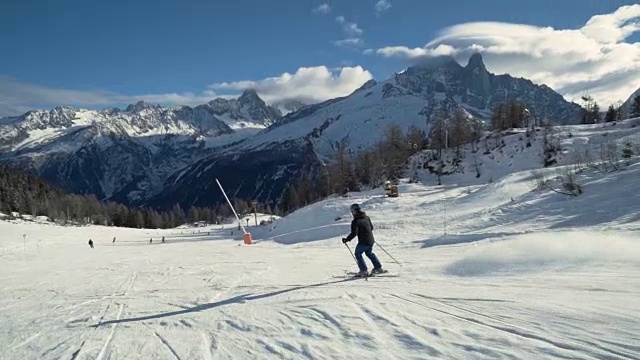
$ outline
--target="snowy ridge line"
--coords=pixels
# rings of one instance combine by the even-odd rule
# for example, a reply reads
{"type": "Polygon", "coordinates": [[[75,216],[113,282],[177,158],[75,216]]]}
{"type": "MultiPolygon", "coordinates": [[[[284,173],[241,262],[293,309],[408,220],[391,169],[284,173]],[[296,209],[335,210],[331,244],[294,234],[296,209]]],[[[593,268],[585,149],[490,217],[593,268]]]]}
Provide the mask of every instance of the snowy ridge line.
{"type": "MultiPolygon", "coordinates": [[[[554,346],[561,349],[582,352],[591,356],[598,357],[597,355],[592,353],[593,349],[577,344],[564,343],[548,339],[532,331],[521,326],[517,326],[481,313],[469,310],[453,305],[445,303],[436,299],[418,294],[410,294],[428,300],[430,300],[435,303],[455,309],[458,311],[464,311],[487,319],[494,322],[506,325],[506,327],[485,322],[472,318],[456,314],[440,309],[409,299],[403,297],[396,294],[390,294],[391,296],[440,313],[471,323],[482,326],[487,327],[527,339],[540,341],[554,346]]],[[[638,360],[631,355],[614,350],[605,348],[596,344],[588,343],[592,346],[597,345],[596,348],[608,355],[613,354],[631,360],[638,360]]]]}

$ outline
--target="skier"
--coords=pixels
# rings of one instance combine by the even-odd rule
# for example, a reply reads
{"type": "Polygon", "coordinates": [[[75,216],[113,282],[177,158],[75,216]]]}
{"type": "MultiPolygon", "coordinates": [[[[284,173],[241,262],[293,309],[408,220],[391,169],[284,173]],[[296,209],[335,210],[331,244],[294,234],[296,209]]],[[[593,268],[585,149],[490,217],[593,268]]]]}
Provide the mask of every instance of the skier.
{"type": "Polygon", "coordinates": [[[164,243],[165,243],[165,238],[163,235],[161,242],[164,243]]]}
{"type": "Polygon", "coordinates": [[[150,243],[149,241],[150,245],[152,242],[152,238],[150,238],[150,243]]]}
{"type": "Polygon", "coordinates": [[[373,246],[375,242],[372,231],[373,227],[371,220],[361,209],[358,203],[354,203],[350,208],[353,218],[351,225],[351,233],[341,241],[345,244],[357,236],[358,238],[358,243],[355,249],[355,254],[360,272],[356,276],[361,277],[369,275],[366,264],[363,257],[363,252],[370,260],[374,267],[371,274],[378,274],[384,272],[381,264],[377,257],[373,252],[373,246]]]}
{"type": "Polygon", "coordinates": [[[112,243],[113,245],[115,243],[116,239],[116,237],[114,237],[112,243]]]}
{"type": "Polygon", "coordinates": [[[91,248],[93,249],[94,248],[92,239],[90,239],[88,243],[91,248]]]}

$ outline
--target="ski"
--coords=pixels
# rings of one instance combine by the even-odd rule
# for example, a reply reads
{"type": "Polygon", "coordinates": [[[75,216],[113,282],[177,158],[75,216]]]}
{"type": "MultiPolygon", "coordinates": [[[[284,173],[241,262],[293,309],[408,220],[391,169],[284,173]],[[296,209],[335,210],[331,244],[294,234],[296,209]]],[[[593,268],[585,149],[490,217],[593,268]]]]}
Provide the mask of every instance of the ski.
{"type": "MultiPolygon", "coordinates": [[[[368,275],[364,276],[356,276],[359,274],[356,272],[345,271],[345,275],[348,277],[351,277],[355,279],[361,278],[363,279],[367,279],[373,277],[398,277],[398,275],[396,274],[391,274],[386,270],[385,270],[381,273],[377,273],[379,274],[373,273],[369,273],[368,275]]],[[[344,277],[338,276],[334,276],[337,278],[342,278],[344,277]]]]}

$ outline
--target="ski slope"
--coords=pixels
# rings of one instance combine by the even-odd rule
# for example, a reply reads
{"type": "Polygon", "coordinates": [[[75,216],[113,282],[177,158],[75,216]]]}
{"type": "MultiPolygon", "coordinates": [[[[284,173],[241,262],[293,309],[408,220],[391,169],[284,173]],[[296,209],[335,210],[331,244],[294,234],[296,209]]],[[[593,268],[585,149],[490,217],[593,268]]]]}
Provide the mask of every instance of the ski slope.
{"type": "Polygon", "coordinates": [[[399,198],[385,198],[378,190],[331,198],[303,208],[266,226],[255,227],[250,216],[249,228],[256,242],[245,246],[235,224],[163,230],[109,228],[96,226],[68,227],[22,221],[0,221],[0,359],[505,359],[640,359],[640,194],[637,190],[640,164],[636,157],[623,170],[607,174],[589,171],[578,176],[585,192],[577,198],[546,191],[533,191],[532,170],[518,171],[485,184],[432,186],[402,183],[399,198]],[[348,205],[358,201],[373,220],[377,242],[403,265],[396,264],[379,246],[374,250],[390,274],[370,279],[350,279],[344,272],[357,270],[353,259],[339,239],[349,230],[348,205]],[[96,243],[93,250],[86,244],[90,237],[96,243]]]}

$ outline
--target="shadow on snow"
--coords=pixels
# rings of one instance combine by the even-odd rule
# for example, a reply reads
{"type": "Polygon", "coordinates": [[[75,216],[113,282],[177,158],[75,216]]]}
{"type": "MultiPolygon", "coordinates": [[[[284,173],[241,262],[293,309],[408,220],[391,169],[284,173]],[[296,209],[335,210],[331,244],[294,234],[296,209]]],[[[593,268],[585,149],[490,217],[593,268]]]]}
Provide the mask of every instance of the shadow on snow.
{"type": "Polygon", "coordinates": [[[156,319],[174,316],[191,313],[203,311],[223,306],[250,301],[276,296],[286,293],[308,288],[318,287],[328,285],[346,282],[355,280],[353,277],[341,280],[305,285],[296,286],[281,290],[255,295],[250,293],[236,296],[231,298],[211,303],[203,304],[181,310],[162,313],[138,317],[129,318],[106,321],[90,326],[96,328],[105,325],[143,321],[156,319]]]}

